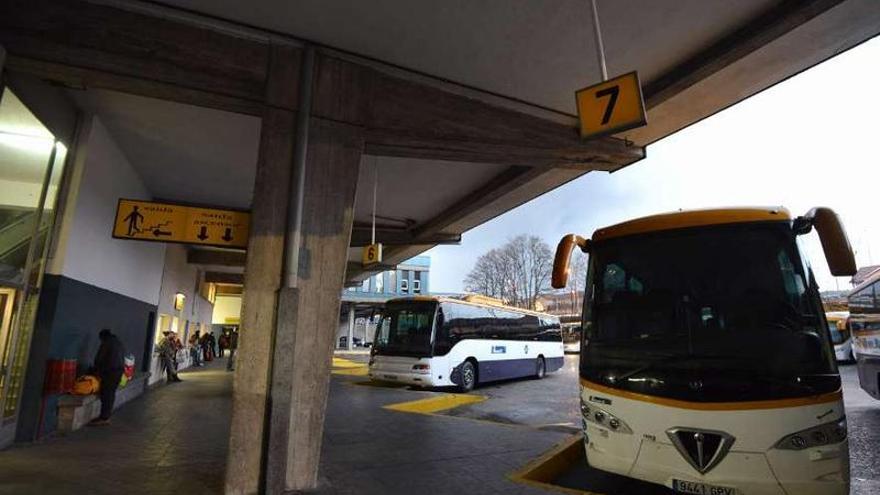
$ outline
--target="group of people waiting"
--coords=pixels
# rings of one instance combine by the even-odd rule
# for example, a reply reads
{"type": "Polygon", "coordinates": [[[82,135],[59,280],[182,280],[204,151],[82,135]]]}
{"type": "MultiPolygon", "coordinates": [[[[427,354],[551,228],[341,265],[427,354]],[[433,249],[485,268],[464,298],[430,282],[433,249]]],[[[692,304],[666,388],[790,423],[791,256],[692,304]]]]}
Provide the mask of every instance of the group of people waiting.
{"type": "MultiPolygon", "coordinates": [[[[229,372],[234,369],[235,354],[238,346],[238,331],[234,330],[230,332],[222,332],[218,340],[212,333],[196,331],[189,339],[188,343],[192,366],[204,366],[206,362],[212,361],[214,357],[222,357],[228,348],[229,354],[226,367],[229,372]]],[[[177,357],[179,351],[183,349],[183,345],[175,331],[165,331],[157,349],[161,364],[166,374],[168,383],[175,383],[183,381],[177,376],[178,362],[177,357]]]]}

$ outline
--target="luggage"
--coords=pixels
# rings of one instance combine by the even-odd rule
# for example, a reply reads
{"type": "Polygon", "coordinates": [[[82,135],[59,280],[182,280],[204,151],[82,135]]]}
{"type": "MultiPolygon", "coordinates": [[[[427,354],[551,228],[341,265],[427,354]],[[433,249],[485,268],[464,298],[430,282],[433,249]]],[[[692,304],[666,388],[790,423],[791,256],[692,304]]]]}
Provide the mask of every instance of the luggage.
{"type": "Polygon", "coordinates": [[[135,358],[133,354],[127,354],[124,359],[124,364],[123,375],[120,381],[120,387],[126,386],[129,381],[133,378],[134,374],[135,358]]]}
{"type": "Polygon", "coordinates": [[[100,381],[95,375],[84,375],[77,378],[74,384],[72,392],[75,395],[90,395],[98,393],[100,389],[100,381]]]}

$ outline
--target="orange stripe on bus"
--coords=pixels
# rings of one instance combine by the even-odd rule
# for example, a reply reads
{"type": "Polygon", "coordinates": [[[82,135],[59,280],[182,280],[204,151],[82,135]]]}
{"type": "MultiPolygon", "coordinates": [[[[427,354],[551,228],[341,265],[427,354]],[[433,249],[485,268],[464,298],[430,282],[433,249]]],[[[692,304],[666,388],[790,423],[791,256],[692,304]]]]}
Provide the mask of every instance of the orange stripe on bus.
{"type": "Polygon", "coordinates": [[[594,391],[633,400],[684,409],[712,411],[728,411],[787,408],[828,403],[842,400],[842,390],[807,397],[756,401],[728,402],[695,402],[659,397],[616,389],[591,382],[581,377],[580,382],[582,386],[594,391]]]}

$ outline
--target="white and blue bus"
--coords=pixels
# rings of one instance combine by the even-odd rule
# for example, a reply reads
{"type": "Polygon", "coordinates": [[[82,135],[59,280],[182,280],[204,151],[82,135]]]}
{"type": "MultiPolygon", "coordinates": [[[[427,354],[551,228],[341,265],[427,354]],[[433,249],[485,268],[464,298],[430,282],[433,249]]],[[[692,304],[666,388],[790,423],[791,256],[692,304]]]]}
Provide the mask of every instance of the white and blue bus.
{"type": "Polygon", "coordinates": [[[459,299],[425,296],[394,299],[387,302],[380,327],[377,332],[369,364],[369,375],[372,380],[398,382],[423,387],[455,386],[462,391],[469,391],[480,383],[523,377],[543,378],[545,374],[561,369],[564,357],[559,318],[554,316],[502,305],[493,299],[476,296],[459,299]]]}

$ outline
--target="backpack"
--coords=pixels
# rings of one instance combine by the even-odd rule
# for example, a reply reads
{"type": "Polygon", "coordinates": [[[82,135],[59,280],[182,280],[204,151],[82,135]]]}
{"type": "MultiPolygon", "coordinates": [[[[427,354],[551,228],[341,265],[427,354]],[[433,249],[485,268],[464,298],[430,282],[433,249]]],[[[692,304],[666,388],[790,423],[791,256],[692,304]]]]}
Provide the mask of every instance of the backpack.
{"type": "Polygon", "coordinates": [[[84,375],[77,378],[74,384],[72,392],[75,395],[89,395],[96,394],[100,389],[100,381],[95,375],[84,375]]]}

